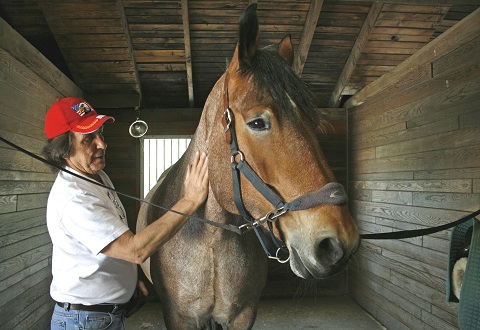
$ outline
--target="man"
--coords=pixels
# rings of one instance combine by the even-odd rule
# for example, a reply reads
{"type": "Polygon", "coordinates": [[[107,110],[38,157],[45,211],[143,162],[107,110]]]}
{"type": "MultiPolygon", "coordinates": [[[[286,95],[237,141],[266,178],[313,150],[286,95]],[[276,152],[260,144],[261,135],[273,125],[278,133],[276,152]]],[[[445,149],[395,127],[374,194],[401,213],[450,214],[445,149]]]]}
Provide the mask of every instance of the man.
{"type": "MultiPolygon", "coordinates": [[[[50,192],[47,207],[47,226],[53,243],[51,296],[56,302],[51,324],[51,329],[124,329],[124,306],[133,295],[137,281],[137,265],[143,262],[180,229],[188,218],[169,212],[141,231],[135,234],[129,230],[124,209],[116,193],[81,179],[64,171],[60,171],[50,192]]],[[[99,115],[85,100],[70,97],[59,99],[51,106],[46,115],[44,128],[48,141],[44,149],[45,156],[52,162],[72,172],[111,187],[112,183],[104,171],[106,144],[102,135],[104,122],[114,122],[114,117],[99,115]]],[[[208,193],[208,160],[206,155],[197,153],[187,172],[184,183],[185,193],[173,208],[183,214],[193,214],[205,200],[208,193]]],[[[140,286],[146,295],[145,286],[140,286]]]]}

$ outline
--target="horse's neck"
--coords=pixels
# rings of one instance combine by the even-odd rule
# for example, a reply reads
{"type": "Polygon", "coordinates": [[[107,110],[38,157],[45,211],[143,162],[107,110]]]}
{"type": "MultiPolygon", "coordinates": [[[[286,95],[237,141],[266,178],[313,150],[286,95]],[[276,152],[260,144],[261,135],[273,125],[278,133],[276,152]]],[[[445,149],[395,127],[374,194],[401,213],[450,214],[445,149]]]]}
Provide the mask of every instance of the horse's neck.
{"type": "Polygon", "coordinates": [[[220,105],[218,104],[219,100],[223,100],[223,89],[219,87],[223,85],[223,79],[220,79],[216,84],[210,93],[205,103],[200,120],[195,133],[194,138],[195,141],[193,147],[200,151],[204,151],[208,153],[208,147],[211,133],[214,126],[216,115],[220,105]]]}

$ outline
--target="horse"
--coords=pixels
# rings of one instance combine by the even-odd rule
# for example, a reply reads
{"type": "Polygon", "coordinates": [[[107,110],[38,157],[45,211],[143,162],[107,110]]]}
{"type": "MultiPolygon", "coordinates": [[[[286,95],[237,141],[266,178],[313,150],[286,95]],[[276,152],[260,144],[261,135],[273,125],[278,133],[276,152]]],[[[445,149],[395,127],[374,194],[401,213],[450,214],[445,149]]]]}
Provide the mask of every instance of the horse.
{"type": "MultiPolygon", "coordinates": [[[[175,236],[159,248],[142,267],[160,297],[165,324],[170,329],[250,329],[254,325],[261,292],[266,284],[268,257],[289,262],[291,270],[298,276],[305,279],[330,277],[344,267],[359,245],[358,227],[347,209],[344,189],[338,184],[322,153],[317,137],[320,120],[314,109],[312,94],[292,68],[294,53],[290,36],[285,37],[276,47],[259,48],[259,30],[255,4],[251,4],[244,10],[239,23],[239,39],[232,58],[225,72],[216,83],[208,96],[197,128],[188,148],[180,160],[165,173],[147,195],[146,201],[171,208],[183,193],[183,183],[187,168],[196,151],[207,152],[209,159],[209,193],[207,199],[194,216],[220,225],[190,219],[175,236]],[[225,230],[227,226],[246,229],[242,236],[233,230],[225,230]],[[275,249],[289,254],[288,258],[274,253],[275,249]],[[238,172],[237,167],[245,167],[249,170],[238,172]]],[[[166,212],[144,203],[140,209],[137,221],[137,232],[166,212]]]]}

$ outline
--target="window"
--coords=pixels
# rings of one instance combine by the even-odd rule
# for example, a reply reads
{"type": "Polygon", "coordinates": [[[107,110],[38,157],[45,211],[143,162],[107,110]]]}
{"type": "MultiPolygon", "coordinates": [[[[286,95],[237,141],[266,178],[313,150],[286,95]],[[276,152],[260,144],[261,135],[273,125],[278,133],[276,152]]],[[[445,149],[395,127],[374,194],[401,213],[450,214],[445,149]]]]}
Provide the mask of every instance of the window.
{"type": "Polygon", "coordinates": [[[155,186],[156,182],[163,172],[175,163],[185,152],[191,140],[191,136],[149,136],[142,139],[142,150],[143,154],[141,168],[141,190],[144,198],[153,186],[155,186]]]}

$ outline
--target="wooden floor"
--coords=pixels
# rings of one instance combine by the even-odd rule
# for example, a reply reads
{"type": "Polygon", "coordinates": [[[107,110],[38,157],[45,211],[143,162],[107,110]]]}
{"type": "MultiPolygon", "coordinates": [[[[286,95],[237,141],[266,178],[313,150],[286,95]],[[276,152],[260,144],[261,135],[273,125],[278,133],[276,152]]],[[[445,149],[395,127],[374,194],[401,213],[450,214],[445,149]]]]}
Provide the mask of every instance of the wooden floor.
{"type": "MultiPolygon", "coordinates": [[[[333,329],[338,330],[346,329],[365,330],[375,330],[385,329],[350,298],[347,296],[333,296],[316,298],[263,300],[261,301],[256,322],[253,329],[258,330],[324,329],[329,330],[333,329]]],[[[144,329],[151,330],[162,330],[166,329],[163,323],[163,318],[161,312],[161,307],[159,302],[149,302],[135,315],[127,319],[126,326],[128,330],[144,329]]]]}

